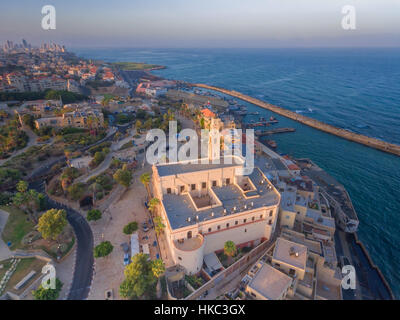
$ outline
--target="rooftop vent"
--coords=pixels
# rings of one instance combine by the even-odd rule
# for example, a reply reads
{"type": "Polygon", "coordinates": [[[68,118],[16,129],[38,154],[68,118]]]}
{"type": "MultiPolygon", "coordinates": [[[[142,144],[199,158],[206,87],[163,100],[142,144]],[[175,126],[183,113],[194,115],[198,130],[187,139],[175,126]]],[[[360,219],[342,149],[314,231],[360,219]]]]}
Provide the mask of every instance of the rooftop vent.
{"type": "Polygon", "coordinates": [[[187,220],[189,223],[191,221],[191,217],[188,217],[187,220]]]}
{"type": "Polygon", "coordinates": [[[211,214],[211,217],[214,217],[214,212],[211,212],[210,216],[211,214]]]}
{"type": "Polygon", "coordinates": [[[199,221],[199,217],[200,216],[196,215],[196,221],[199,221]]]}

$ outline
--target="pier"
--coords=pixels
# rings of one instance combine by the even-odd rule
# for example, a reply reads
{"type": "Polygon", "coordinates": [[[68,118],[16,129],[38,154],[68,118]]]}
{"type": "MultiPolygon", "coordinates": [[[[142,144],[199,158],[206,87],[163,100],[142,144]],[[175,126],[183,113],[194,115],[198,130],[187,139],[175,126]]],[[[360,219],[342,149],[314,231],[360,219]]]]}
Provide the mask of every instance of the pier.
{"type": "Polygon", "coordinates": [[[288,118],[324,132],[355,142],[384,152],[393,154],[400,157],[400,145],[390,143],[374,138],[359,134],[327,124],[321,121],[304,116],[296,113],[249,96],[236,91],[225,89],[204,84],[190,84],[191,86],[203,88],[216,91],[242,100],[253,104],[288,118]]]}
{"type": "Polygon", "coordinates": [[[255,135],[259,137],[267,136],[268,135],[280,133],[295,132],[295,129],[293,128],[276,128],[278,129],[274,129],[265,131],[255,131],[255,135]]]}

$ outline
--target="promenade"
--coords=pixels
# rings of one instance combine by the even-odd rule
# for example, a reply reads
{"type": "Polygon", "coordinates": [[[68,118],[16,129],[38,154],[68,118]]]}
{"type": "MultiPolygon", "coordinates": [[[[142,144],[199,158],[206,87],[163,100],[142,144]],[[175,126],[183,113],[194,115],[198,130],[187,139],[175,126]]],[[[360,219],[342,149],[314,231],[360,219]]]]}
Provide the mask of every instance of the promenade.
{"type": "Polygon", "coordinates": [[[217,91],[253,104],[293,120],[314,128],[337,136],[372,148],[399,156],[400,156],[400,145],[390,143],[374,138],[355,133],[344,129],[338,128],[315,119],[310,118],[285,109],[268,103],[233,90],[229,90],[204,84],[190,84],[191,86],[196,87],[217,91]]]}

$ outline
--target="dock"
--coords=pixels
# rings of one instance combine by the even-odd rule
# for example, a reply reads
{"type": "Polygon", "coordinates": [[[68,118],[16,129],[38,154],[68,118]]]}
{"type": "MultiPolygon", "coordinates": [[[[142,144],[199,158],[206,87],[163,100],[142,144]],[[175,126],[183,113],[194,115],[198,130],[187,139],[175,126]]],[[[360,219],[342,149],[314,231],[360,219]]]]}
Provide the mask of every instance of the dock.
{"type": "Polygon", "coordinates": [[[291,132],[295,132],[295,129],[293,128],[276,128],[278,129],[274,129],[265,131],[255,131],[255,135],[258,137],[261,137],[273,134],[284,133],[291,132]]]}

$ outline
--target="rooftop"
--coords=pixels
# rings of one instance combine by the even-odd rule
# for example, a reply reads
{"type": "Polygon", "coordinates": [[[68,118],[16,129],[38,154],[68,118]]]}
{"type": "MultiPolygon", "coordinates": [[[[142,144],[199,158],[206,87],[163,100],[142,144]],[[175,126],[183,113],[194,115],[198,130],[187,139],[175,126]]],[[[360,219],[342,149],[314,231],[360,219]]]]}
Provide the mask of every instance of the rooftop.
{"type": "Polygon", "coordinates": [[[306,266],[307,254],[307,247],[303,245],[293,242],[283,238],[279,237],[276,242],[273,254],[273,259],[284,263],[295,268],[305,270],[306,266]]]}
{"type": "Polygon", "coordinates": [[[162,202],[168,217],[171,228],[176,229],[193,225],[197,223],[243,212],[247,210],[275,205],[279,204],[279,195],[268,183],[260,182],[265,180],[260,170],[255,168],[249,178],[257,189],[246,196],[252,198],[246,198],[238,186],[233,184],[211,188],[222,204],[213,204],[210,208],[197,211],[193,204],[188,193],[179,195],[173,194],[164,194],[162,202]]]}
{"type": "Polygon", "coordinates": [[[160,177],[182,174],[200,171],[210,170],[222,168],[232,167],[239,166],[243,164],[243,160],[235,155],[230,157],[226,157],[226,159],[224,162],[224,157],[221,157],[219,163],[216,164],[212,163],[200,163],[201,159],[199,159],[198,163],[185,163],[181,162],[173,163],[160,164],[156,165],[157,170],[160,177]]]}
{"type": "Polygon", "coordinates": [[[290,284],[292,280],[290,277],[278,270],[267,264],[263,263],[262,266],[256,274],[249,283],[248,286],[262,295],[267,299],[271,300],[275,300],[279,299],[282,294],[290,284]]]}

